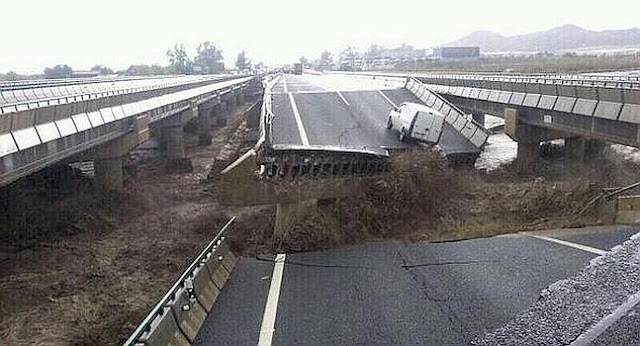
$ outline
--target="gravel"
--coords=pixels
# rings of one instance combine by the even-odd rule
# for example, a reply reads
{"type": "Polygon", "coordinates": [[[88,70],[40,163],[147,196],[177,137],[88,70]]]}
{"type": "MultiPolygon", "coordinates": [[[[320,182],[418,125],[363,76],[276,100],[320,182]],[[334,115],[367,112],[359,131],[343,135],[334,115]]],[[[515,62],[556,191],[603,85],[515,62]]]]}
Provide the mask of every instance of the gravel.
{"type": "Polygon", "coordinates": [[[609,253],[593,259],[583,270],[574,277],[556,282],[541,292],[539,299],[533,306],[502,327],[473,342],[474,345],[569,345],[621,305],[625,303],[629,297],[640,291],[640,232],[621,245],[614,248],[609,253]]]}

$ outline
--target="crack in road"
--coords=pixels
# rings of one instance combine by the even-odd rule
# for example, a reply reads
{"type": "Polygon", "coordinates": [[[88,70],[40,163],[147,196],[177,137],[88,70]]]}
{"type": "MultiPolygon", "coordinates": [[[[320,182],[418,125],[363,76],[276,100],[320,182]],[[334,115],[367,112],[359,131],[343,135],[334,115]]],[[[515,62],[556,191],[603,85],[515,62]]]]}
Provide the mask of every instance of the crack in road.
{"type": "Polygon", "coordinates": [[[462,323],[460,319],[448,303],[450,299],[437,298],[430,295],[430,291],[431,289],[424,280],[420,280],[420,275],[414,272],[412,269],[420,266],[416,265],[412,265],[408,264],[407,259],[398,248],[397,253],[398,257],[402,263],[401,267],[408,272],[412,279],[421,289],[423,297],[430,301],[438,303],[438,307],[442,313],[447,319],[451,325],[460,329],[461,336],[466,339],[466,336],[472,335],[471,331],[462,323]]]}

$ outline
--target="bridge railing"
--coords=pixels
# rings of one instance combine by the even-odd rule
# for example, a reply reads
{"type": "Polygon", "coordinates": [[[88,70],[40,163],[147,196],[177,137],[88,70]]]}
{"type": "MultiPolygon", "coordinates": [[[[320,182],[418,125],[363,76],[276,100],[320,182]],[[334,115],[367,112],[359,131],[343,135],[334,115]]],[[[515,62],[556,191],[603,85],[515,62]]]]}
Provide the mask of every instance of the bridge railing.
{"type": "Polygon", "coordinates": [[[419,98],[429,107],[433,108],[441,113],[445,116],[445,121],[455,128],[459,132],[480,151],[485,144],[491,132],[475,121],[473,119],[471,115],[466,114],[456,106],[432,90],[426,85],[414,78],[408,78],[406,88],[419,98]]]}
{"type": "Polygon", "coordinates": [[[277,80],[281,76],[278,74],[271,74],[263,77],[263,99],[261,111],[260,126],[260,137],[258,142],[255,147],[256,151],[260,151],[260,149],[265,149],[270,150],[272,147],[272,121],[273,117],[272,106],[272,95],[271,91],[277,80]]]}
{"type": "Polygon", "coordinates": [[[0,185],[18,177],[14,172],[29,173],[29,169],[36,169],[36,165],[58,161],[92,147],[106,142],[133,131],[137,131],[140,136],[148,136],[148,123],[167,118],[231,91],[244,88],[252,77],[240,78],[137,100],[141,95],[132,100],[123,99],[113,105],[97,100],[90,101],[91,108],[86,105],[65,105],[15,113],[8,115],[0,115],[0,185]]]}
{"type": "Polygon", "coordinates": [[[188,345],[194,342],[198,332],[203,323],[206,316],[211,310],[221,289],[237,262],[237,258],[230,252],[228,242],[225,235],[236,220],[235,216],[229,220],[186,269],[182,273],[168,291],[155,305],[123,345],[127,346],[142,345],[188,345]]]}
{"type": "Polygon", "coordinates": [[[54,106],[123,95],[127,95],[145,92],[151,92],[155,94],[173,92],[234,78],[233,76],[180,76],[182,77],[155,78],[88,83],[73,83],[66,85],[57,85],[32,88],[21,88],[0,91],[0,114],[6,114],[50,106],[54,106]]]}

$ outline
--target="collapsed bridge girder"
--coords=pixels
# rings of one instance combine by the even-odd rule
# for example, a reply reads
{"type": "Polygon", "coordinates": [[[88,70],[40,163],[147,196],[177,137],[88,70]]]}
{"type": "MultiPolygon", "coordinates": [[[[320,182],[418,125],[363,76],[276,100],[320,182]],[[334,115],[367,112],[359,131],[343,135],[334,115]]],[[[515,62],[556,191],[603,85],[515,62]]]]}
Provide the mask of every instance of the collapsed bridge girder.
{"type": "Polygon", "coordinates": [[[324,150],[312,150],[307,148],[300,150],[275,150],[269,153],[259,153],[252,149],[222,171],[220,202],[224,205],[234,206],[277,205],[274,234],[279,237],[294,226],[295,222],[305,216],[309,209],[315,206],[315,201],[320,200],[341,198],[356,195],[365,189],[367,185],[379,179],[386,171],[385,155],[354,151],[324,150]]]}

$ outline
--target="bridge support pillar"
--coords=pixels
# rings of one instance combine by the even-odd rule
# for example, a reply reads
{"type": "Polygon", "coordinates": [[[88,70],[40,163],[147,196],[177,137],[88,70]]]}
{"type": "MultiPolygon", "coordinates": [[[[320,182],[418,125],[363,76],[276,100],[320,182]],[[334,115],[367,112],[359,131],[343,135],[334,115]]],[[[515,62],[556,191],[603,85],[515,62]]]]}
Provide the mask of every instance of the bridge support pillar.
{"type": "Polygon", "coordinates": [[[483,126],[484,128],[485,124],[485,114],[483,113],[476,113],[472,115],[474,121],[483,126]]]}
{"type": "Polygon", "coordinates": [[[202,146],[206,146],[211,145],[212,141],[211,130],[211,119],[213,115],[213,107],[205,109],[200,109],[197,118],[198,145],[202,146]]]}
{"type": "Polygon", "coordinates": [[[237,91],[237,104],[239,105],[243,105],[245,102],[245,94],[244,90],[241,90],[237,91]]]}
{"type": "Polygon", "coordinates": [[[517,160],[522,168],[530,168],[536,165],[540,158],[540,142],[533,142],[529,143],[525,142],[518,142],[517,147],[517,160]]]}
{"type": "Polygon", "coordinates": [[[110,191],[120,191],[123,187],[123,157],[116,157],[114,158],[103,158],[94,160],[94,169],[96,182],[100,189],[110,191]]]}
{"type": "Polygon", "coordinates": [[[276,208],[276,213],[274,229],[274,238],[278,239],[285,235],[290,230],[294,227],[294,225],[307,215],[308,215],[311,210],[317,206],[317,200],[307,200],[294,203],[277,203],[276,208]]]}
{"type": "Polygon", "coordinates": [[[570,160],[582,163],[588,160],[597,160],[602,157],[605,146],[603,142],[595,140],[590,140],[583,137],[573,137],[569,138],[565,138],[565,151],[566,155],[570,160]]]}
{"type": "Polygon", "coordinates": [[[232,115],[235,111],[238,105],[237,93],[235,90],[230,96],[229,100],[229,104],[228,115],[232,115]]]}
{"type": "Polygon", "coordinates": [[[222,127],[222,126],[226,126],[227,120],[228,106],[229,108],[228,102],[224,100],[222,100],[220,104],[216,107],[216,125],[222,127]]]}
{"type": "Polygon", "coordinates": [[[182,125],[173,125],[165,128],[165,132],[167,143],[167,168],[170,172],[183,173],[191,172],[193,169],[191,161],[186,155],[183,130],[182,125]]]}

